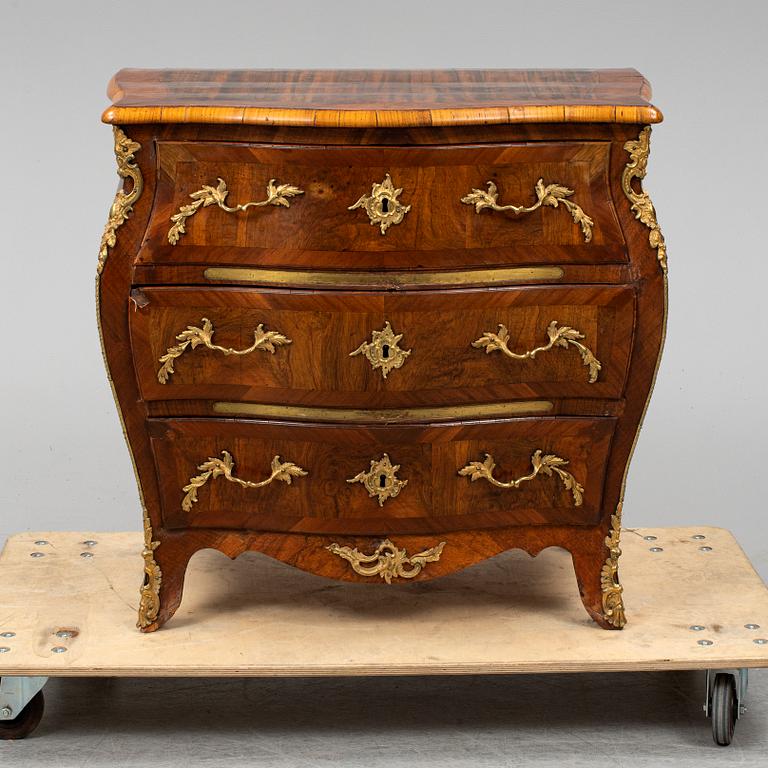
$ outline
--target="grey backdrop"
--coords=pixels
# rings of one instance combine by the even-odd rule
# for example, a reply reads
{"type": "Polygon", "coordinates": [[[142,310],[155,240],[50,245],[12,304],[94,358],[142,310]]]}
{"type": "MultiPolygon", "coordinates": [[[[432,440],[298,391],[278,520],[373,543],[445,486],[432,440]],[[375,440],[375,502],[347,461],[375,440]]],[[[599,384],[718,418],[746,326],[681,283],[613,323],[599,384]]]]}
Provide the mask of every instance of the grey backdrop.
{"type": "Polygon", "coordinates": [[[630,473],[624,520],[626,525],[721,525],[733,529],[764,574],[768,574],[768,547],[764,520],[766,327],[761,306],[768,274],[763,237],[768,156],[764,134],[767,6],[757,2],[588,2],[549,0],[463,2],[228,2],[210,0],[52,3],[0,0],[0,148],[0,214],[2,226],[2,443],[0,497],[0,533],[47,529],[120,530],[139,528],[140,513],[132,471],[105,376],[95,326],[93,284],[98,243],[116,184],[110,129],[99,122],[108,78],[120,67],[636,67],[650,79],[666,121],[655,129],[647,188],[654,199],[669,247],[671,299],[667,348],[654,397],[630,473]]]}

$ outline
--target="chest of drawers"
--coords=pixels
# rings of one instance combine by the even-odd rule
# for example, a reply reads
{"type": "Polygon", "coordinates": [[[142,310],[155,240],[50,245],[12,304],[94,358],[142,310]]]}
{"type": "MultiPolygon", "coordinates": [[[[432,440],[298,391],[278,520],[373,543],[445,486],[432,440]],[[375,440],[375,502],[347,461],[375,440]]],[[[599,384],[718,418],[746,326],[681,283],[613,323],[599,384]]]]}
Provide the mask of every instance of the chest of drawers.
{"type": "Polygon", "coordinates": [[[98,319],[107,367],[137,475],[144,512],[145,549],[138,627],[151,632],[170,619],[179,606],[187,562],[201,548],[215,548],[232,557],[253,549],[324,577],[379,584],[404,584],[449,574],[513,547],[535,554],[552,545],[570,550],[583,605],[600,627],[621,629],[626,619],[618,571],[621,512],[627,468],[657,370],[666,319],[666,250],[651,201],[641,187],[649,151],[650,124],[661,121],[646,81],[636,71],[185,71],[123,70],[111,81],[105,121],[113,125],[120,186],[102,240],[97,273],[98,319]]]}

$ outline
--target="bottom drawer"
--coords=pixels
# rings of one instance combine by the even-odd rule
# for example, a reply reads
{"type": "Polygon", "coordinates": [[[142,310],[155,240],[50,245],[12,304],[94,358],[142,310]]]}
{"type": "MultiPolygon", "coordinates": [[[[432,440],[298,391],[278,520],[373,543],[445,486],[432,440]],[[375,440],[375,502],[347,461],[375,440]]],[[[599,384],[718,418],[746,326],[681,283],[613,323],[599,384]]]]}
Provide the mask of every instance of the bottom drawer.
{"type": "Polygon", "coordinates": [[[161,494],[163,522],[166,529],[202,528],[366,535],[452,531],[520,525],[595,525],[599,521],[603,483],[616,419],[604,418],[521,418],[488,423],[360,427],[215,420],[150,420],[149,428],[161,494]]]}

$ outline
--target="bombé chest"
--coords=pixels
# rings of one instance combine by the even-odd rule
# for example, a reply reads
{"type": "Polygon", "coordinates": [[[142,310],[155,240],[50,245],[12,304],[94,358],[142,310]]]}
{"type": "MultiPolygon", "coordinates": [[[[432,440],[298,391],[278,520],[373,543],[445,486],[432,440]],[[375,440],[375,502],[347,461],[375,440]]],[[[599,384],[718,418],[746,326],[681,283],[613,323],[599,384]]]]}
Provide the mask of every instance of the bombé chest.
{"type": "Polygon", "coordinates": [[[151,631],[169,619],[178,607],[187,561],[199,548],[216,547],[231,556],[254,549],[324,577],[396,585],[448,574],[515,546],[536,554],[547,545],[571,550],[581,597],[591,617],[608,629],[625,624],[618,566],[621,507],[628,463],[653,382],[662,344],[666,305],[666,251],[652,204],[643,190],[651,124],[661,120],[645,80],[635,70],[519,71],[121,71],[112,81],[105,120],[114,125],[118,172],[125,181],[110,212],[99,258],[99,318],[105,356],[142,493],[146,547],[139,626],[151,631]]]}

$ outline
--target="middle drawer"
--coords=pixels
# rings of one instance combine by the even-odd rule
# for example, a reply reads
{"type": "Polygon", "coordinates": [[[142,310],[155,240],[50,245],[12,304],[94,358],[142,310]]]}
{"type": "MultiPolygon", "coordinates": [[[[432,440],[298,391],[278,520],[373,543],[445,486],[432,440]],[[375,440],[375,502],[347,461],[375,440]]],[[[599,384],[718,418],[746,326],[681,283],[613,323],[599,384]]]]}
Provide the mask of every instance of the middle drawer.
{"type": "Polygon", "coordinates": [[[382,408],[416,404],[453,404],[537,397],[620,398],[631,352],[636,293],[631,286],[546,286],[497,289],[390,293],[224,288],[149,287],[133,290],[130,317],[131,338],[140,389],[145,400],[196,399],[382,408]]]}

